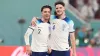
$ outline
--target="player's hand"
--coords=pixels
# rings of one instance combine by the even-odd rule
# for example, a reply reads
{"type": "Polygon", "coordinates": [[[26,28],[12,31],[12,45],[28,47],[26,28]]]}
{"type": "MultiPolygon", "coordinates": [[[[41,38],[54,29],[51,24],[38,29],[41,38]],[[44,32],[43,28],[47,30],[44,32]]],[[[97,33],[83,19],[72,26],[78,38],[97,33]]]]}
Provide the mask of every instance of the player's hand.
{"type": "Polygon", "coordinates": [[[73,53],[72,56],[77,56],[77,54],[75,53],[73,53]]]}
{"type": "Polygon", "coordinates": [[[26,52],[29,56],[30,55],[32,54],[31,47],[28,45],[26,45],[26,52]]]}
{"type": "Polygon", "coordinates": [[[48,48],[48,53],[49,55],[52,51],[52,49],[50,48],[48,48]]]}
{"type": "Polygon", "coordinates": [[[37,17],[33,17],[31,23],[32,26],[36,26],[37,17]]]}

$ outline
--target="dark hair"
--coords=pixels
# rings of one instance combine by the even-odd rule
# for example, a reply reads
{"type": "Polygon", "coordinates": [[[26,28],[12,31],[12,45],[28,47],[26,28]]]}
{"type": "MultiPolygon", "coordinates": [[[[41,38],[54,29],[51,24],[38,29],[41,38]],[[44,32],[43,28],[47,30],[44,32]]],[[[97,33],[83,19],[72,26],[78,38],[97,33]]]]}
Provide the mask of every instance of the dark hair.
{"type": "Polygon", "coordinates": [[[62,4],[60,5],[65,6],[65,3],[62,1],[57,1],[56,3],[55,1],[55,6],[59,4],[62,4]]]}
{"type": "Polygon", "coordinates": [[[49,8],[52,12],[52,7],[48,5],[44,5],[43,7],[42,5],[41,12],[42,12],[44,8],[49,8]]]}

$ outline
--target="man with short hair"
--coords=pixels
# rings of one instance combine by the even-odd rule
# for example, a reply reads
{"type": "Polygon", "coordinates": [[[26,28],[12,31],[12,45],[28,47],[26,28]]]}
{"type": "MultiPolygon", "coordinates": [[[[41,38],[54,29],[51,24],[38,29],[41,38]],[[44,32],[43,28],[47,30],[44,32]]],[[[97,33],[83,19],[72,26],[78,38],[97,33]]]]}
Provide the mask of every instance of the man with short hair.
{"type": "Polygon", "coordinates": [[[74,27],[74,23],[71,19],[66,16],[65,12],[66,8],[65,10],[65,4],[61,1],[57,1],[55,4],[56,11],[55,9],[56,13],[56,15],[51,16],[50,20],[51,18],[51,37],[50,42],[51,42],[50,46],[52,50],[51,55],[52,56],[70,56],[70,48],[68,39],[70,38],[72,47],[72,52],[73,50],[72,54],[73,52],[73,56],[76,56],[76,50],[75,39],[74,30],[75,32],[74,27]]]}
{"type": "Polygon", "coordinates": [[[24,38],[25,38],[25,43],[26,43],[26,52],[27,54],[31,54],[31,56],[47,56],[48,54],[47,53],[49,49],[48,49],[48,40],[49,40],[49,34],[50,34],[50,30],[49,29],[50,29],[50,22],[49,23],[50,15],[51,15],[51,11],[52,11],[52,9],[51,6],[48,5],[46,5],[41,8],[41,14],[42,14],[42,18],[41,19],[39,19],[36,21],[36,26],[33,26],[31,25],[31,26],[30,25],[26,32],[24,38]],[[29,43],[29,36],[30,36],[30,34],[32,34],[32,42],[31,42],[31,45],[30,45],[30,43],[29,43]],[[32,50],[32,53],[31,53],[32,50]],[[30,46],[31,46],[31,47],[30,46]]]}
{"type": "MultiPolygon", "coordinates": [[[[65,4],[61,1],[57,1],[55,4],[55,9],[56,7],[55,11],[55,15],[51,15],[50,20],[51,28],[50,26],[51,30],[51,34],[50,39],[49,46],[52,50],[51,54],[49,55],[52,56],[70,56],[70,48],[68,39],[70,38],[72,47],[72,50],[73,56],[76,56],[76,48],[75,39],[74,30],[75,32],[74,27],[74,23],[71,19],[66,16],[65,12],[66,8],[65,10],[65,4]]],[[[36,19],[35,17],[32,21],[33,23],[34,26],[36,24],[34,23],[36,20],[36,19]]]]}

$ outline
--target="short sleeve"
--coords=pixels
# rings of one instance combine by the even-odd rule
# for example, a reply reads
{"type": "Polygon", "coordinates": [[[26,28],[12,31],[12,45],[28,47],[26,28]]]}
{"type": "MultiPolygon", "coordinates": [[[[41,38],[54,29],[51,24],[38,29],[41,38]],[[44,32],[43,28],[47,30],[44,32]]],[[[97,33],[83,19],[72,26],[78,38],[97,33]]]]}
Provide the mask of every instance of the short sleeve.
{"type": "Polygon", "coordinates": [[[74,27],[74,23],[71,19],[68,23],[69,25],[69,32],[74,32],[75,31],[74,27]]]}

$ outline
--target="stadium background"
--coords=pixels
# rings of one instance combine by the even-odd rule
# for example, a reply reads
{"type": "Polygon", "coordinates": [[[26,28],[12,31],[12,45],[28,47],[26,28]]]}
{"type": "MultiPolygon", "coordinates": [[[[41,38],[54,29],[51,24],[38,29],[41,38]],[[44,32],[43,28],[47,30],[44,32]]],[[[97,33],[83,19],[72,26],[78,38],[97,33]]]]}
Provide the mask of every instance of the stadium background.
{"type": "MultiPolygon", "coordinates": [[[[54,2],[58,1],[56,0],[0,0],[0,47],[15,46],[23,46],[25,45],[24,41],[24,37],[23,37],[26,30],[30,24],[31,21],[34,16],[36,16],[36,17],[41,15],[41,11],[40,10],[43,5],[48,5],[48,4],[52,6],[53,7],[53,11],[54,11],[54,2]]],[[[82,13],[80,13],[80,11],[74,6],[72,6],[74,5],[70,3],[72,2],[70,2],[68,6],[66,6],[66,10],[67,8],[66,12],[67,16],[73,20],[75,24],[75,28],[82,28],[83,26],[87,27],[85,28],[89,30],[92,29],[93,29],[92,35],[94,36],[99,30],[100,28],[100,20],[98,19],[94,19],[94,16],[92,20],[88,20],[90,21],[88,22],[82,18],[85,18],[83,17],[82,17],[82,13]]],[[[95,50],[100,49],[99,47],[92,46],[91,44],[95,44],[91,41],[91,38],[86,38],[89,40],[86,44],[86,46],[84,43],[80,43],[85,45],[83,46],[79,46],[79,40],[81,39],[76,38],[77,48],[81,49],[79,50],[84,50],[84,46],[86,48],[88,47],[92,49],[93,48],[98,48],[95,50]]],[[[67,5],[67,0],[63,0],[67,5]]],[[[87,55],[82,55],[85,56],[91,56],[87,54],[87,55]]],[[[70,1],[74,2],[74,0],[72,1],[73,0],[68,0],[70,1]]],[[[91,50],[87,51],[88,54],[89,51],[91,50]]],[[[53,14],[53,12],[51,13],[53,14]]],[[[1,49],[0,51],[2,51],[1,49]]],[[[84,52],[82,53],[84,54],[84,52]]]]}

